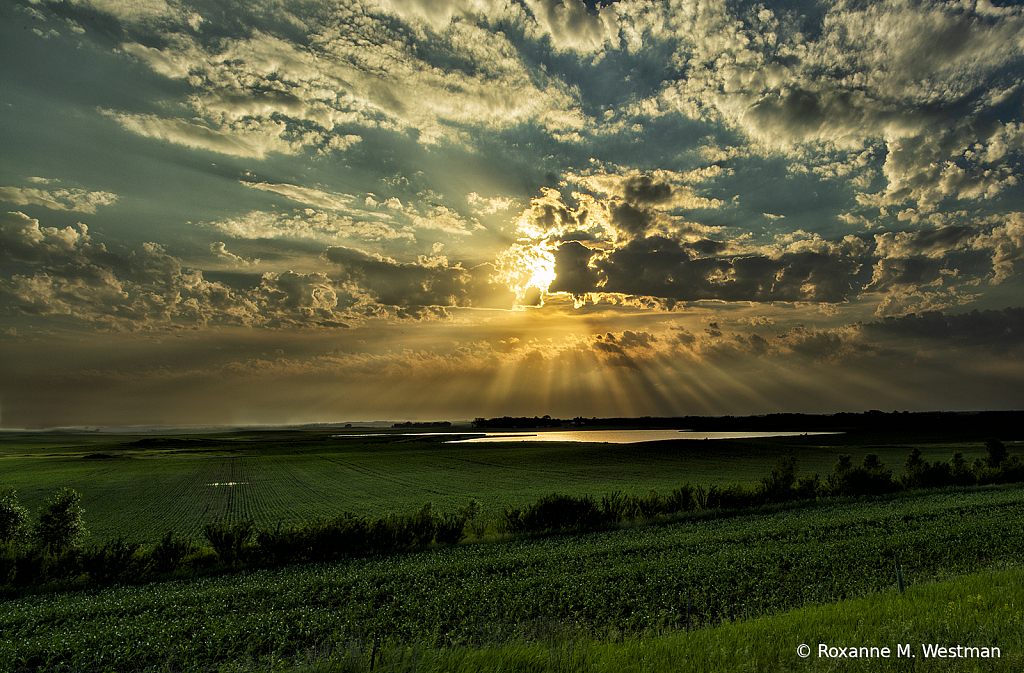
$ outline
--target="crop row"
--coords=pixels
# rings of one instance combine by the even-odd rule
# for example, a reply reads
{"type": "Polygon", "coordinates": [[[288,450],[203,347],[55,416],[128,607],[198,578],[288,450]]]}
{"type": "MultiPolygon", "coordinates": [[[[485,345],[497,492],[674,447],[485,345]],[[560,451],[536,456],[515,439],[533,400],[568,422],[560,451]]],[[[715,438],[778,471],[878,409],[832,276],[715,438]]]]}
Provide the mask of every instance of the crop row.
{"type": "Polygon", "coordinates": [[[189,669],[245,660],[303,663],[315,652],[338,651],[379,637],[382,642],[489,643],[522,637],[537,638],[565,628],[603,636],[696,627],[896,588],[892,558],[900,553],[910,582],[1019,562],[1024,551],[1018,523],[1024,516],[1024,492],[1018,487],[995,487],[983,491],[935,493],[910,499],[823,503],[766,514],[713,519],[700,516],[670,524],[575,535],[437,548],[418,553],[252,571],[217,577],[27,597],[0,603],[0,661],[47,670],[116,670],[160,666],[189,669]]]}

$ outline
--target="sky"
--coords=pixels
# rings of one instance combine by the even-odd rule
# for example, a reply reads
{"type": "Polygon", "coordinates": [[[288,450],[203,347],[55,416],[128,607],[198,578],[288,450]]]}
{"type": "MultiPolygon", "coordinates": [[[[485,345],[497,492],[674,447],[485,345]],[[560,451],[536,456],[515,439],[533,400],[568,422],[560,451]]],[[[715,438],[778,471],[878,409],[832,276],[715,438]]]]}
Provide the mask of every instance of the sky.
{"type": "Polygon", "coordinates": [[[0,428],[299,423],[371,420],[455,420],[506,415],[601,416],[741,415],[792,412],[1024,409],[1024,8],[1003,2],[856,1],[768,3],[668,0],[7,0],[0,10],[0,428]]]}

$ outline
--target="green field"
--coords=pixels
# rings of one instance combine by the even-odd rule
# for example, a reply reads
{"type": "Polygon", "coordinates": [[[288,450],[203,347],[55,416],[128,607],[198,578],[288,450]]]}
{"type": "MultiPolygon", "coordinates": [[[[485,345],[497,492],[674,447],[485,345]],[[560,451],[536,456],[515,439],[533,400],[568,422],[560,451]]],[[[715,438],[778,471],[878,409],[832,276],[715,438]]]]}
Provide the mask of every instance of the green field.
{"type": "Polygon", "coordinates": [[[200,434],[174,437],[51,433],[0,435],[0,488],[17,488],[19,500],[32,512],[59,487],[68,486],[82,494],[86,522],[95,543],[120,536],[150,544],[170,529],[198,540],[202,525],[215,519],[252,519],[262,526],[300,522],[346,510],[374,517],[388,511],[410,511],[430,502],[440,511],[452,511],[472,496],[483,503],[485,516],[495,517],[506,507],[522,507],[551,492],[597,496],[620,489],[644,495],[652,488],[665,494],[687,482],[708,485],[739,481],[753,483],[767,474],[779,457],[792,450],[802,472],[830,473],[839,453],[850,453],[856,463],[868,452],[877,452],[897,476],[910,449],[918,445],[926,460],[948,460],[954,451],[962,451],[969,461],[984,454],[984,443],[883,436],[826,435],[738,441],[671,441],[634,444],[558,444],[554,443],[446,444],[434,439],[397,434],[381,438],[337,437],[339,430],[269,430],[200,434]]]}
{"type": "MultiPolygon", "coordinates": [[[[1024,518],[1024,489],[1014,484],[857,500],[825,501],[730,515],[692,515],[677,522],[578,535],[564,535],[462,545],[340,563],[256,570],[176,581],[32,595],[0,603],[0,662],[50,671],[99,670],[200,670],[237,667],[278,668],[325,661],[354,661],[365,669],[375,640],[390,653],[410,647],[475,649],[520,643],[589,642],[608,644],[707,628],[837,601],[897,593],[893,557],[900,554],[911,587],[983,570],[1018,565],[1024,551],[1019,522],[1024,518]]],[[[890,624],[894,636],[916,637],[922,623],[890,624]]],[[[788,653],[786,663],[798,671],[796,656],[788,653]]],[[[960,620],[959,612],[934,619],[960,620]]]]}
{"type": "MultiPolygon", "coordinates": [[[[794,645],[817,638],[850,644],[961,639],[948,645],[998,645],[1007,651],[1001,660],[967,663],[952,670],[1016,671],[1022,660],[1022,588],[1024,484],[901,491],[876,497],[811,499],[744,510],[703,510],[586,533],[474,537],[467,542],[335,562],[268,568],[195,565],[170,579],[120,586],[82,580],[10,590],[0,605],[0,671],[338,670],[451,671],[741,671],[950,670],[928,661],[842,662],[799,659],[794,645]],[[897,554],[910,590],[900,597],[894,568],[897,554]]],[[[453,511],[472,497],[483,501],[485,514],[495,518],[507,507],[524,507],[551,493],[600,496],[619,489],[645,495],[651,488],[666,494],[682,484],[756,483],[790,452],[804,473],[830,474],[838,454],[878,454],[897,477],[913,447],[928,461],[945,461],[958,450],[970,461],[986,454],[984,440],[863,433],[720,441],[666,441],[628,445],[532,443],[450,444],[435,438],[389,433],[382,437],[336,437],[338,430],[228,431],[180,436],[31,433],[0,435],[0,488],[13,487],[31,512],[63,485],[81,492],[91,544],[122,537],[150,545],[170,529],[200,542],[202,525],[214,520],[298,523],[348,510],[366,516],[414,510],[431,501],[437,510],[453,511]]]]}
{"type": "MultiPolygon", "coordinates": [[[[782,614],[695,631],[614,642],[585,638],[568,638],[546,643],[511,643],[499,646],[437,649],[402,647],[382,653],[376,671],[420,671],[424,673],[471,673],[487,671],[665,673],[756,673],[841,671],[845,673],[980,671],[1015,673],[1024,669],[1024,569],[1018,568],[969,575],[952,580],[911,587],[904,596],[891,591],[836,604],[801,608],[782,614]],[[987,648],[988,658],[925,658],[924,645],[936,645],[987,648]],[[832,658],[821,655],[820,647],[868,648],[868,658],[832,658]],[[796,654],[799,645],[807,645],[810,653],[805,659],[796,654]],[[997,658],[991,648],[999,648],[997,658]]],[[[358,670],[349,657],[333,665],[295,667],[294,673],[358,670]]]]}

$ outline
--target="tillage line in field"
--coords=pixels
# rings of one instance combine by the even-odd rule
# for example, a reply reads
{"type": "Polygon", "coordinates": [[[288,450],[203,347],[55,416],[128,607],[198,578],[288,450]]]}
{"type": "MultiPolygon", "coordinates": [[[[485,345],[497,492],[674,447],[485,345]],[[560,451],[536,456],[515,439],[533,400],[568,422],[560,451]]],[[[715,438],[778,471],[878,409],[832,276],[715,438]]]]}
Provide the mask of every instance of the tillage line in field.
{"type": "Polygon", "coordinates": [[[301,461],[290,457],[285,458],[271,457],[273,463],[265,468],[264,473],[272,483],[273,492],[280,505],[272,510],[268,506],[267,510],[276,512],[273,517],[286,523],[298,523],[304,519],[303,511],[321,512],[325,509],[332,509],[338,491],[348,487],[346,480],[339,478],[330,471],[319,468],[323,462],[320,456],[304,457],[301,461]]]}

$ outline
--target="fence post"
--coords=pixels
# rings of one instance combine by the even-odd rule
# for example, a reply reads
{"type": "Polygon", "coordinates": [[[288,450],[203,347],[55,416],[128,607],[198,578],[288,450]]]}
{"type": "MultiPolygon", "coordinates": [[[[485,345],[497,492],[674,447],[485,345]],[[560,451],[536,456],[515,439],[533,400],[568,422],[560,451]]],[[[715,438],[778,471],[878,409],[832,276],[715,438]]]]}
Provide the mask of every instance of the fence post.
{"type": "Polygon", "coordinates": [[[903,570],[899,554],[897,552],[895,555],[895,564],[898,587],[900,594],[904,594],[905,589],[905,585],[903,575],[903,570]]]}

